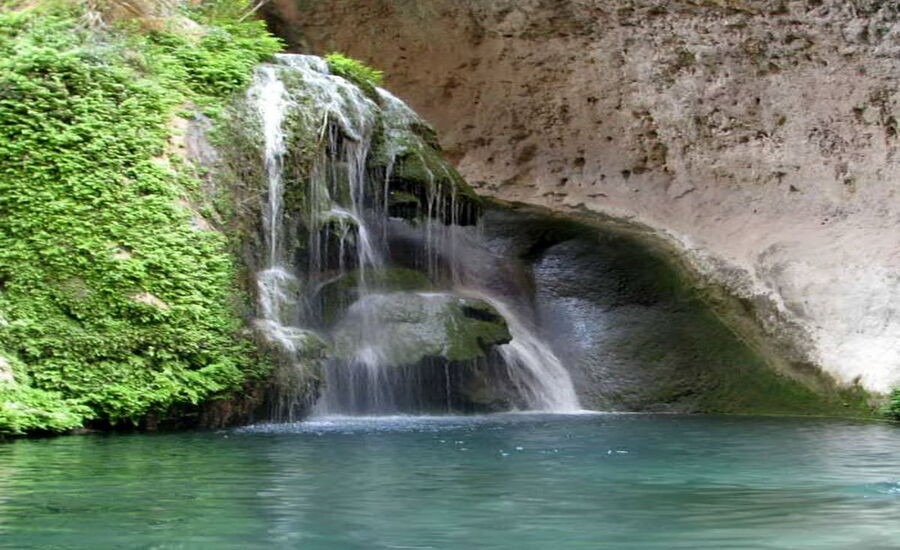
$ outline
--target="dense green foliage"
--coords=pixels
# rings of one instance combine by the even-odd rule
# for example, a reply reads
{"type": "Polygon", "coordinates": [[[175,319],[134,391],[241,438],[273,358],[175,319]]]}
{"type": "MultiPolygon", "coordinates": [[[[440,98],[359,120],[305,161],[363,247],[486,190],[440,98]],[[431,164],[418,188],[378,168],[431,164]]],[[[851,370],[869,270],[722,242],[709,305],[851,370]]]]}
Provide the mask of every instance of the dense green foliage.
{"type": "Polygon", "coordinates": [[[81,426],[85,416],[90,414],[89,409],[66,400],[61,394],[42,390],[19,384],[0,384],[0,423],[4,434],[23,434],[31,432],[55,432],[68,430],[81,426]]]}
{"type": "Polygon", "coordinates": [[[893,391],[890,395],[887,402],[884,407],[884,414],[892,419],[900,421],[900,388],[893,391]]]}
{"type": "Polygon", "coordinates": [[[172,116],[198,105],[212,114],[249,81],[252,66],[278,50],[279,44],[257,20],[241,23],[220,14],[215,22],[200,13],[191,15],[200,23],[193,32],[161,29],[142,32],[133,22],[92,31],[76,8],[54,7],[0,14],[0,357],[13,365],[16,381],[0,383],[0,434],[38,430],[61,431],[91,420],[110,423],[135,422],[148,415],[164,417],[171,408],[189,406],[236,388],[264,369],[249,362],[248,344],[235,336],[241,323],[235,311],[235,268],[223,234],[192,227],[193,210],[198,210],[199,182],[192,169],[167,152],[172,116]]]}
{"type": "Polygon", "coordinates": [[[374,88],[381,85],[383,80],[383,71],[372,68],[359,61],[336,52],[327,55],[325,58],[329,68],[332,73],[347,79],[356,84],[370,95],[374,92],[374,88]]]}

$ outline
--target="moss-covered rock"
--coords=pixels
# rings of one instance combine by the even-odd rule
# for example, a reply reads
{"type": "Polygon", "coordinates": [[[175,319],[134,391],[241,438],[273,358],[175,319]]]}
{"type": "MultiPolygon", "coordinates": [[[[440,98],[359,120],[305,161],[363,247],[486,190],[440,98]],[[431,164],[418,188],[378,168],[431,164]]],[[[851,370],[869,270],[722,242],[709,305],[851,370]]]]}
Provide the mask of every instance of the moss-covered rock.
{"type": "Polygon", "coordinates": [[[470,361],[483,357],[492,346],[508,342],[511,338],[504,319],[488,304],[480,300],[471,299],[448,293],[394,292],[366,295],[351,306],[346,316],[339,323],[334,334],[335,356],[345,360],[352,360],[364,356],[373,357],[382,364],[397,366],[414,365],[427,358],[440,358],[450,361],[470,361]]]}
{"type": "Polygon", "coordinates": [[[381,129],[371,155],[370,166],[385,172],[391,194],[388,207],[392,215],[412,219],[436,218],[448,223],[466,225],[475,223],[483,202],[456,170],[443,157],[434,129],[401,101],[385,90],[378,89],[379,105],[381,109],[381,129]]]}
{"type": "MultiPolygon", "coordinates": [[[[358,299],[361,293],[360,286],[360,270],[353,270],[330,280],[323,284],[319,292],[316,296],[316,302],[320,311],[319,319],[326,326],[330,326],[344,316],[348,307],[358,299]]],[[[364,276],[365,280],[365,287],[367,291],[379,293],[405,291],[426,291],[432,289],[432,284],[427,275],[419,271],[400,267],[366,269],[364,276]]]]}
{"type": "Polygon", "coordinates": [[[299,420],[308,413],[318,396],[322,385],[324,365],[330,354],[330,346],[318,333],[300,328],[279,326],[275,328],[257,326],[260,348],[265,350],[274,360],[276,366],[267,386],[263,401],[266,410],[254,411],[260,413],[262,418],[289,421],[299,420]]]}

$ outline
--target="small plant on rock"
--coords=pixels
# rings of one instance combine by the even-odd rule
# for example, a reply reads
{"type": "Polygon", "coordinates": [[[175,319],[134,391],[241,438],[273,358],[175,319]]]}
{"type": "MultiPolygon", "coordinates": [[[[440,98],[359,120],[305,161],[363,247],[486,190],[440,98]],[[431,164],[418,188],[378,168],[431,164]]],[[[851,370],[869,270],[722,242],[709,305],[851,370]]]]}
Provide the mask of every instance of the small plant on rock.
{"type": "Polygon", "coordinates": [[[890,395],[887,402],[884,407],[883,411],[885,415],[894,420],[900,420],[900,388],[896,388],[890,395]]]}
{"type": "Polygon", "coordinates": [[[383,71],[372,68],[357,60],[349,57],[341,53],[334,52],[327,55],[325,58],[329,68],[332,73],[347,79],[361,87],[365,92],[370,94],[374,92],[374,88],[382,84],[384,75],[383,71]]]}

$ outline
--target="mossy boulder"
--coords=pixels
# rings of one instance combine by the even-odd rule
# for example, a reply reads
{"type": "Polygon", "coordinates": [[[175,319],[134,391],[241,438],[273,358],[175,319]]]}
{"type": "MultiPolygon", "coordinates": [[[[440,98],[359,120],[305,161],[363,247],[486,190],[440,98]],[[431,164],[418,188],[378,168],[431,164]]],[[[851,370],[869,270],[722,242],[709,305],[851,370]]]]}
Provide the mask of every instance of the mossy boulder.
{"type": "MultiPolygon", "coordinates": [[[[340,319],[346,312],[348,307],[359,298],[361,275],[359,270],[353,270],[333,279],[322,285],[318,295],[322,320],[324,324],[330,326],[340,319]]],[[[388,267],[384,268],[367,269],[363,275],[366,287],[371,292],[428,291],[434,287],[426,274],[420,271],[399,267],[388,267]]]]}
{"type": "Polygon", "coordinates": [[[468,225],[476,223],[483,204],[482,198],[478,197],[458,172],[447,164],[438,149],[418,143],[397,155],[389,183],[393,199],[389,204],[391,214],[410,219],[436,218],[446,223],[468,225]]]}
{"type": "Polygon", "coordinates": [[[453,362],[471,361],[484,357],[490,348],[510,341],[511,337],[505,321],[491,306],[480,300],[467,298],[450,293],[392,292],[364,296],[350,307],[345,317],[339,322],[334,334],[334,353],[339,359],[352,360],[365,355],[384,364],[399,366],[413,365],[430,358],[440,358],[453,362]]]}

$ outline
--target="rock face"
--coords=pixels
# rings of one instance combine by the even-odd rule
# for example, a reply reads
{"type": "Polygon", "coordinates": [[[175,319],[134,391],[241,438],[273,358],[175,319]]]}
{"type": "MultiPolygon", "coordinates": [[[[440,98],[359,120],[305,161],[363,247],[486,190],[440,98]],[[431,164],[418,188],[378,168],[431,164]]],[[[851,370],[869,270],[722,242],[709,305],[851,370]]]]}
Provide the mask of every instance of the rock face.
{"type": "Polygon", "coordinates": [[[607,215],[645,226],[676,247],[702,281],[723,286],[747,308],[764,338],[790,362],[816,365],[846,386],[857,381],[867,389],[882,393],[900,382],[900,159],[898,155],[900,12],[897,2],[825,0],[605,0],[436,0],[428,2],[373,0],[275,0],[266,9],[272,28],[297,48],[318,52],[340,50],[386,70],[387,84],[437,127],[445,150],[480,193],[582,215],[607,215]]]}

